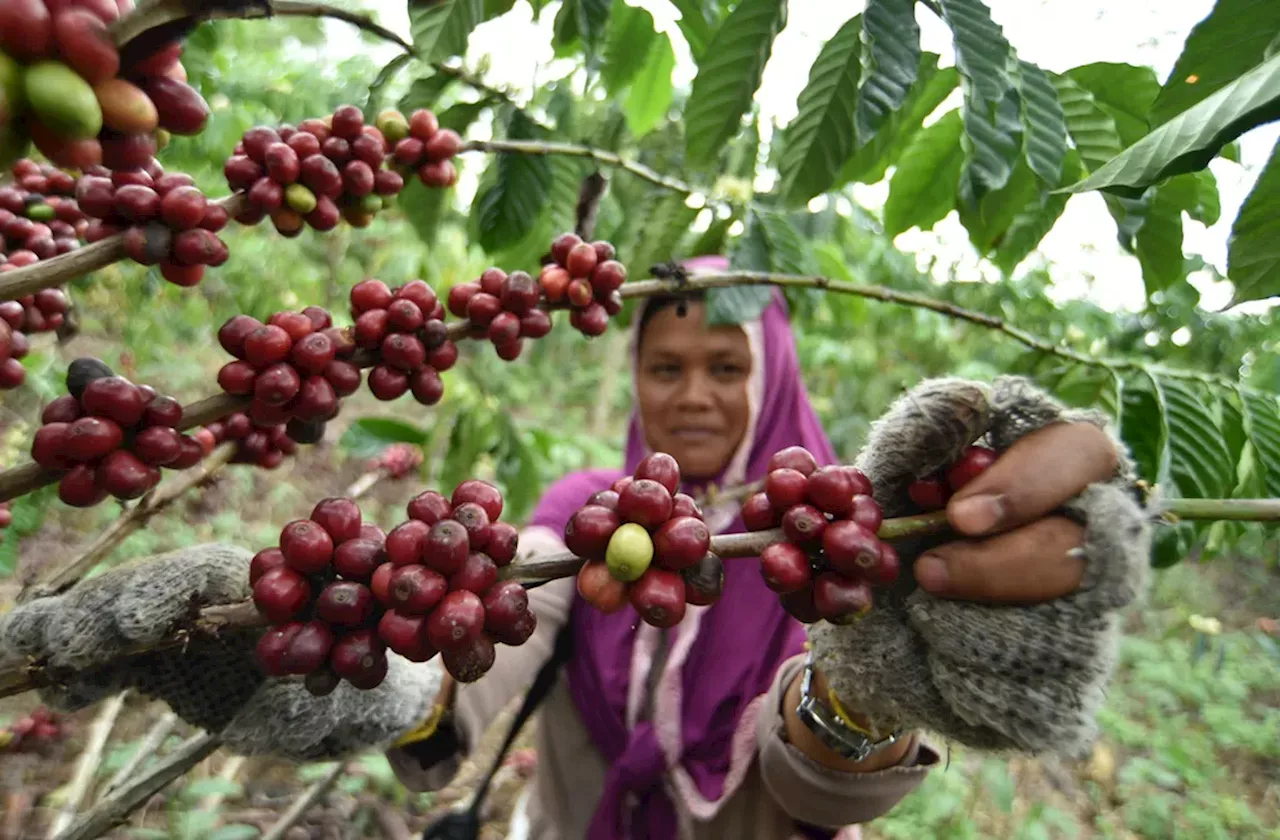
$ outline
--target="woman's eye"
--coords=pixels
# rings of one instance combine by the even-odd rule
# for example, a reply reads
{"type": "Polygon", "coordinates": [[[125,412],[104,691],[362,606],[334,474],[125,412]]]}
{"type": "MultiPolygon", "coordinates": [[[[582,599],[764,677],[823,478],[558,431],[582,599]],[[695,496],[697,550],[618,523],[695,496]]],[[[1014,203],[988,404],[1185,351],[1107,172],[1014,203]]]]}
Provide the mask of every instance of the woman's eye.
{"type": "Polygon", "coordinates": [[[672,364],[659,364],[651,367],[649,372],[654,376],[668,379],[680,376],[680,366],[672,364]]]}
{"type": "Polygon", "coordinates": [[[712,371],[713,375],[719,378],[736,378],[747,375],[745,367],[735,363],[722,363],[724,364],[712,365],[712,371]]]}

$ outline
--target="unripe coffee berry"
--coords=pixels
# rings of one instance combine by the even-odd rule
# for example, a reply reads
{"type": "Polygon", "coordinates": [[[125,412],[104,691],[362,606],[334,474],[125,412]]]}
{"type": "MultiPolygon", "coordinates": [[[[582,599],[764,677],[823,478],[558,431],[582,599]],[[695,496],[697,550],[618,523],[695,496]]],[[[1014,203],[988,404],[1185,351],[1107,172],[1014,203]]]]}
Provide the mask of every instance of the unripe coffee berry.
{"type": "Polygon", "coordinates": [[[577,576],[577,590],[584,600],[596,609],[606,614],[614,613],[628,604],[628,584],[615,578],[604,561],[588,561],[581,568],[577,576]]]}
{"type": "Polygon", "coordinates": [[[639,524],[627,522],[618,527],[610,539],[606,551],[605,559],[611,573],[620,580],[630,582],[637,580],[650,566],[654,551],[653,543],[647,531],[639,524]]]}

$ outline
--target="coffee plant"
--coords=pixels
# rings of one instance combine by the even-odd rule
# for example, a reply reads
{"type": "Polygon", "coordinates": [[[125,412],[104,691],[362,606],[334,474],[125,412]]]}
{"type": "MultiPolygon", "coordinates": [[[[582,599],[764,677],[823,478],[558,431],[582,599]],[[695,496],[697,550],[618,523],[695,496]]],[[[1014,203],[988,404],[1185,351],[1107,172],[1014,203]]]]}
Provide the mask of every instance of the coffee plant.
{"type": "MultiPolygon", "coordinates": [[[[133,502],[87,551],[43,573],[27,594],[52,593],[74,583],[182,493],[201,488],[226,464],[269,472],[323,444],[330,425],[374,477],[280,525],[254,557],[245,609],[193,619],[187,633],[233,624],[263,627],[256,659],[271,678],[301,677],[314,694],[381,684],[389,650],[418,662],[438,657],[457,681],[475,681],[537,626],[525,587],[574,575],[582,598],[605,613],[631,606],[644,622],[666,629],[724,595],[724,563],[752,556],[786,609],[801,622],[857,620],[901,574],[894,540],[944,530],[946,500],[995,460],[982,446],[908,489],[919,515],[885,520],[866,476],[852,466],[822,466],[799,446],[774,453],[762,483],[735,489],[748,533],[713,536],[670,454],[656,453],[572,515],[560,557],[520,559],[518,523],[548,478],[595,457],[579,427],[528,435],[511,409],[547,397],[529,382],[556,382],[549,402],[612,404],[612,380],[575,359],[631,322],[630,299],[703,291],[711,324],[754,319],[781,286],[793,311],[803,361],[840,450],[851,456],[868,422],[904,382],[948,371],[960,352],[983,373],[1022,372],[1071,404],[1110,412],[1163,512],[1153,564],[1263,543],[1280,514],[1280,372],[1272,314],[1206,312],[1188,278],[1213,266],[1184,252],[1183,216],[1210,226],[1222,213],[1211,160],[1240,161],[1239,137],[1280,114],[1280,10],[1222,0],[1192,31],[1174,70],[1162,84],[1150,68],[1107,62],[1052,73],[1021,57],[981,0],[870,0],[824,41],[789,123],[766,132],[752,104],[789,13],[786,0],[678,2],[677,32],[660,32],[648,10],[611,0],[565,0],[554,9],[553,48],[586,68],[521,96],[491,85],[462,63],[475,27],[511,12],[514,2],[407,0],[411,41],[360,13],[279,0],[9,0],[0,7],[0,383],[26,438],[0,442],[0,570],[9,571],[55,501],[78,509],[133,502]],[[1049,303],[1035,251],[1076,193],[1100,193],[1121,247],[1139,262],[1149,308],[1133,316],[1049,303]],[[929,229],[954,212],[998,283],[934,283],[890,245],[898,233],[929,229]],[[380,69],[363,54],[326,73],[249,59],[282,30],[321,47],[326,15],[403,50],[380,69]],[[381,476],[426,484],[385,532],[355,501],[381,476]],[[182,362],[162,359],[159,337],[222,349],[217,375],[136,376],[136,361],[178,375],[182,362]],[[95,329],[129,347],[117,365],[60,350],[84,314],[95,329]],[[854,322],[864,327],[876,361],[823,378],[854,322]],[[937,16],[953,35],[954,65],[920,47],[920,17],[937,16]],[[918,343],[865,316],[873,306],[887,318],[932,318],[918,343]],[[683,38],[697,68],[691,87],[676,89],[672,38],[683,38]],[[242,59],[296,94],[253,97],[242,59]],[[888,182],[882,212],[858,207],[852,187],[888,182]],[[686,273],[680,259],[727,253],[729,271],[686,273]],[[363,387],[394,416],[351,418],[363,387]],[[112,294],[130,301],[118,323],[94,310],[112,294]],[[177,311],[200,313],[195,330],[165,322],[177,311]],[[241,25],[225,18],[281,18],[241,25]]],[[[1226,272],[1236,305],[1280,296],[1280,144],[1233,221],[1226,272]]],[[[59,721],[39,710],[0,735],[10,750],[59,737],[59,721]]],[[[0,677],[5,696],[51,677],[33,663],[0,677]]]]}

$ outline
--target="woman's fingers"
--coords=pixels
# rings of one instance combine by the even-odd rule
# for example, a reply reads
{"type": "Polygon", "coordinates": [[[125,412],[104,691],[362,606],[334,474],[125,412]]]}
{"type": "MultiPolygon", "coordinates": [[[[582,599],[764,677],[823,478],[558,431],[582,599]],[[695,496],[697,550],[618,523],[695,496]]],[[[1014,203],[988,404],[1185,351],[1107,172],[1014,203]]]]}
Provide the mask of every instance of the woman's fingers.
{"type": "Polygon", "coordinates": [[[980,536],[1007,531],[1039,519],[1081,493],[1089,484],[1110,479],[1116,470],[1118,456],[1114,444],[1103,430],[1091,423],[1058,423],[1039,430],[1019,440],[985,471],[955,494],[947,505],[948,518],[957,532],[967,536],[980,536]]]}
{"type": "Polygon", "coordinates": [[[914,572],[919,586],[934,595],[951,599],[1006,603],[1032,603],[1046,601],[1067,595],[1078,588],[1084,573],[1084,559],[1073,550],[1081,546],[1083,530],[1080,525],[1064,517],[1055,516],[1042,519],[1007,533],[979,540],[963,540],[940,545],[916,560],[914,572]]]}

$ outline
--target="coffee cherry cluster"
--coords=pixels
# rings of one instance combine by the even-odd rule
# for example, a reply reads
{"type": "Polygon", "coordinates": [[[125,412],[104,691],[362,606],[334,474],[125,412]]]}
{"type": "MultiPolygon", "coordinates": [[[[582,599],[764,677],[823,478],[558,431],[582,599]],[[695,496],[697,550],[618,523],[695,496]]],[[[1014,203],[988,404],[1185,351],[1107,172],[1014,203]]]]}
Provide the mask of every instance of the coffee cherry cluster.
{"type": "Polygon", "coordinates": [[[526,338],[535,340],[548,334],[552,327],[549,312],[538,307],[542,290],[532,276],[522,270],[509,274],[495,266],[483,272],[477,281],[459,284],[449,289],[448,310],[458,317],[467,319],[476,330],[490,341],[501,359],[511,362],[520,356],[526,338]]]}
{"type": "Polygon", "coordinates": [[[393,480],[407,477],[423,463],[423,454],[419,447],[409,443],[396,443],[388,446],[379,454],[367,462],[366,469],[370,472],[378,472],[393,480]]]}
{"type": "Polygon", "coordinates": [[[615,248],[606,241],[587,243],[571,231],[554,239],[550,252],[551,261],[544,265],[538,279],[547,300],[553,304],[567,302],[570,307],[570,324],[587,337],[602,335],[607,330],[608,319],[621,311],[623,302],[619,291],[627,276],[626,267],[615,259],[615,248]]]}
{"type": "Polygon", "coordinates": [[[175,285],[186,287],[197,285],[203,277],[206,266],[217,267],[225,263],[229,255],[227,246],[216,234],[228,223],[228,213],[219,205],[209,201],[190,176],[182,173],[165,173],[157,165],[153,168],[114,172],[109,175],[85,174],[76,186],[77,202],[83,211],[98,222],[86,235],[92,241],[123,231],[125,254],[142,265],[159,265],[162,276],[175,285]]]}
{"type": "Polygon", "coordinates": [[[290,522],[282,531],[278,547],[262,550],[252,560],[250,575],[255,606],[273,625],[257,644],[257,660],[270,676],[305,675],[306,688],[316,695],[329,694],[343,678],[359,689],[373,689],[387,674],[387,648],[414,662],[425,662],[439,653],[446,669],[459,681],[472,682],[488,671],[495,659],[495,643],[521,646],[537,626],[524,588],[516,582],[498,580],[498,569],[515,559],[519,535],[512,525],[499,521],[504,502],[496,486],[472,479],[457,485],[450,499],[435,491],[424,491],[407,504],[408,519],[387,533],[362,519],[358,505],[348,498],[329,498],[317,504],[309,519],[290,522]]]}
{"type": "Polygon", "coordinates": [[[343,218],[354,227],[365,227],[404,187],[402,174],[385,166],[391,145],[377,126],[365,124],[360,108],[343,104],[329,118],[304,120],[295,127],[286,125],[276,129],[261,125],[247,131],[224,166],[224,174],[232,191],[245,191],[250,207],[236,218],[244,224],[256,224],[268,216],[279,233],[290,237],[299,235],[307,224],[318,231],[332,230],[343,218]]]}
{"type": "Polygon", "coordinates": [[[19,360],[26,356],[30,349],[29,334],[57,330],[63,323],[69,304],[67,297],[61,289],[48,288],[16,300],[0,302],[0,391],[15,388],[25,382],[25,369],[19,360]]]}
{"type": "MultiPolygon", "coordinates": [[[[238,412],[202,428],[193,435],[209,450],[226,441],[237,441],[237,447],[229,463],[252,464],[269,470],[278,468],[287,456],[295,454],[299,441],[291,433],[296,434],[307,442],[313,442],[323,435],[324,421],[319,421],[319,433],[309,430],[298,434],[298,427],[284,424],[265,426],[257,425],[246,412],[238,412]]],[[[295,423],[310,425],[306,420],[295,423]]]]}
{"type": "Polygon", "coordinates": [[[24,158],[16,162],[11,170],[15,183],[0,188],[0,272],[12,270],[77,249],[87,225],[86,218],[73,197],[76,181],[71,175],[53,167],[24,158]]]}
{"type": "Polygon", "coordinates": [[[172,135],[196,135],[203,129],[211,113],[206,101],[189,84],[180,59],[182,48],[178,41],[163,45],[148,56],[120,56],[109,31],[110,25],[133,8],[133,0],[6,0],[0,4],[0,79],[7,108],[0,116],[0,164],[22,153],[30,142],[56,165],[83,170],[101,163],[114,170],[141,168],[172,135]]]}
{"type": "Polygon", "coordinates": [[[62,740],[66,734],[66,728],[60,716],[43,706],[39,706],[21,719],[6,728],[0,729],[0,753],[31,753],[38,752],[62,740]]]}
{"type": "Polygon", "coordinates": [[[425,109],[414,111],[407,120],[401,112],[390,109],[379,113],[376,124],[392,147],[391,152],[396,169],[406,178],[416,173],[421,182],[428,187],[445,188],[455,186],[458,174],[452,160],[462,148],[463,140],[454,130],[440,127],[437,119],[432,111],[425,109]]]}
{"type": "Polygon", "coordinates": [[[568,522],[564,534],[565,545],[571,552],[587,561],[578,573],[578,591],[586,601],[605,613],[617,612],[629,602],[644,621],[656,627],[673,627],[684,618],[687,603],[703,605],[713,603],[720,595],[723,573],[719,558],[709,554],[711,536],[700,509],[691,497],[678,491],[681,475],[675,459],[667,453],[652,453],[639,463],[633,475],[620,478],[610,489],[593,494],[568,522]]]}
{"type": "Polygon", "coordinates": [[[73,362],[67,371],[68,394],[56,399],[43,408],[41,428],[35,434],[31,449],[33,460],[44,468],[64,472],[57,487],[60,500],[74,507],[90,507],[103,501],[109,495],[124,501],[139,498],[161,481],[160,468],[185,469],[200,461],[208,452],[197,438],[181,434],[177,428],[182,419],[182,406],[173,398],[157,394],[153,387],[133,384],[96,359],[81,358],[73,362]]]}
{"type": "Polygon", "coordinates": [[[443,397],[444,383],[439,374],[453,367],[458,357],[458,347],[450,338],[444,320],[445,308],[429,285],[421,280],[414,280],[393,289],[378,279],[367,279],[353,286],[350,295],[351,315],[355,319],[354,340],[359,347],[377,353],[378,362],[370,372],[368,382],[370,390],[377,399],[385,401],[396,400],[408,391],[423,405],[435,405],[443,397]]]}
{"type": "Polygon", "coordinates": [[[992,465],[997,457],[997,453],[989,448],[978,446],[970,446],[965,449],[956,461],[936,474],[912,482],[908,487],[908,495],[912,502],[927,511],[938,510],[944,508],[952,495],[992,465]]]}
{"type": "Polygon", "coordinates": [[[819,467],[813,455],[804,447],[794,446],[776,452],[769,461],[764,490],[750,497],[742,506],[741,516],[749,531],[762,531],[781,527],[786,540],[768,545],[760,555],[761,571],[767,585],[781,596],[782,604],[792,616],[807,624],[823,619],[836,623],[849,623],[867,612],[873,605],[872,588],[890,585],[899,577],[899,558],[894,548],[876,537],[884,516],[874,499],[870,480],[856,468],[838,465],[819,467]]]}
{"type": "Polygon", "coordinates": [[[254,425],[271,427],[294,420],[324,422],[336,416],[340,408],[339,399],[357,391],[361,381],[360,369],[349,360],[356,350],[347,330],[332,327],[332,319],[325,309],[312,306],[298,312],[281,311],[272,315],[265,324],[248,315],[232,316],[219,330],[218,339],[222,347],[237,358],[222,367],[218,374],[218,384],[228,393],[253,398],[247,413],[254,425]]]}

